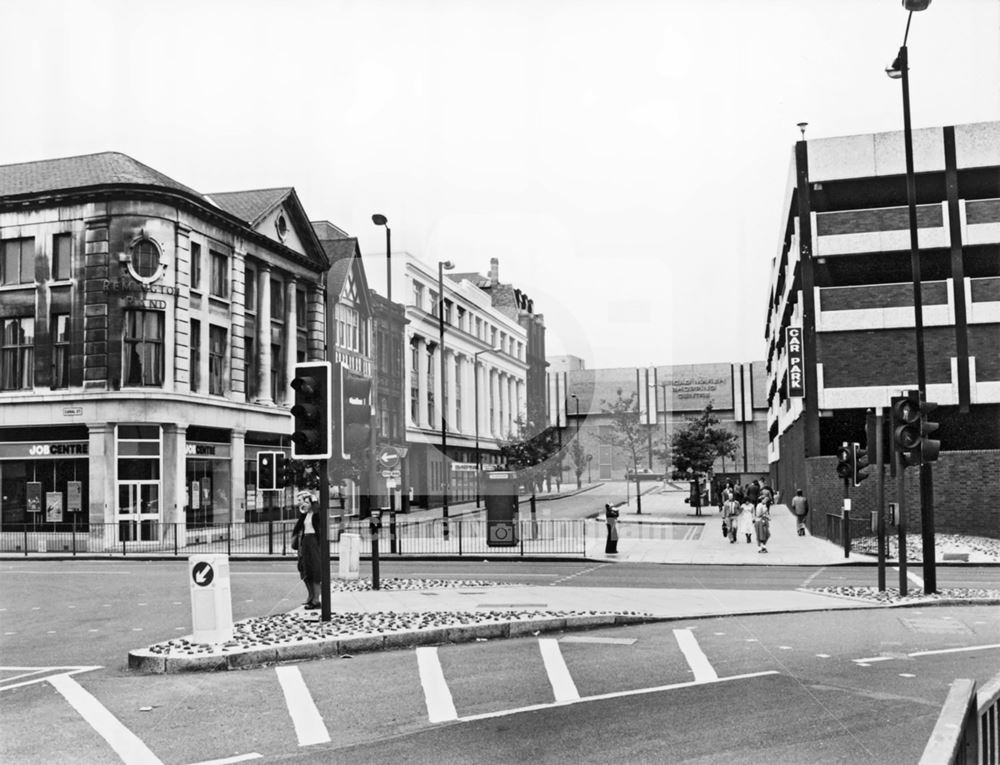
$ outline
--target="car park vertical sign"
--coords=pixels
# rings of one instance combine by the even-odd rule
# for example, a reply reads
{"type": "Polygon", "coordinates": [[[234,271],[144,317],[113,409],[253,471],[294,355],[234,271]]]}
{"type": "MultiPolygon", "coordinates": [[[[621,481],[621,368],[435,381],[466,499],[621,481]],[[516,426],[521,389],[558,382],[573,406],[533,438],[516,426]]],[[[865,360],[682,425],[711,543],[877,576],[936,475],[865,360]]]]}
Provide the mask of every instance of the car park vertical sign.
{"type": "Polygon", "coordinates": [[[802,329],[798,327],[786,327],[786,344],[788,360],[788,397],[804,397],[804,368],[802,348],[802,329]]]}

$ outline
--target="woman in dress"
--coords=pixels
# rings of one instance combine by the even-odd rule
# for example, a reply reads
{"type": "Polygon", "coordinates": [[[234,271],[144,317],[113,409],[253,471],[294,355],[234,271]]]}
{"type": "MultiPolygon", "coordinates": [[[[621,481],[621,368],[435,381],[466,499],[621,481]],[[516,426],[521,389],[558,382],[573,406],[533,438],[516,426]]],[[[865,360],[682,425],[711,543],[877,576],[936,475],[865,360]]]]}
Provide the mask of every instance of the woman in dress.
{"type": "Polygon", "coordinates": [[[317,529],[315,525],[319,504],[308,494],[301,498],[299,506],[300,515],[293,529],[293,537],[298,537],[298,570],[307,590],[307,599],[304,605],[306,609],[320,609],[320,589],[322,574],[322,567],[317,529]]]}
{"type": "Polygon", "coordinates": [[[754,529],[754,505],[748,500],[742,504],[740,514],[738,518],[738,533],[745,536],[746,544],[751,544],[754,529]]]}
{"type": "Polygon", "coordinates": [[[767,553],[766,544],[769,538],[769,533],[770,511],[769,504],[762,499],[756,506],[754,513],[754,525],[757,538],[759,553],[767,553]]]}

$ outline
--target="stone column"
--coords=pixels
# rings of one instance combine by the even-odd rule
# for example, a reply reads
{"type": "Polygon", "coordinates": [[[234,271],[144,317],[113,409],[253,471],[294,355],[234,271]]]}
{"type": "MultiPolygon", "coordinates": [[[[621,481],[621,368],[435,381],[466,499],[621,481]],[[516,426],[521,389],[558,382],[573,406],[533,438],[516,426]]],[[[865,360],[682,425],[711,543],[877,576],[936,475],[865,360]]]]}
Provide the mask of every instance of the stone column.
{"type": "Polygon", "coordinates": [[[172,423],[163,425],[162,449],[163,471],[161,485],[161,521],[167,525],[163,534],[163,541],[171,543],[176,532],[178,547],[186,542],[186,518],[185,507],[187,503],[186,462],[187,453],[186,436],[187,423],[172,423]]]}
{"type": "Polygon", "coordinates": [[[117,468],[114,449],[114,423],[95,423],[88,426],[89,521],[91,525],[87,549],[95,552],[115,547],[116,532],[117,500],[116,482],[117,468]]]}
{"type": "Polygon", "coordinates": [[[492,412],[490,419],[489,428],[491,436],[495,438],[499,437],[500,429],[499,383],[499,372],[493,369],[490,374],[490,405],[492,412]]]}
{"type": "Polygon", "coordinates": [[[246,429],[234,429],[231,433],[230,468],[230,522],[234,524],[233,534],[235,538],[241,539],[244,537],[246,500],[244,475],[245,471],[245,441],[246,429]]]}
{"type": "Polygon", "coordinates": [[[272,405],[274,401],[271,388],[271,380],[272,362],[270,336],[271,327],[270,304],[270,282],[271,268],[269,264],[261,262],[257,271],[258,286],[257,293],[257,328],[258,360],[257,371],[258,393],[255,403],[272,405]]]}
{"type": "MultiPolygon", "coordinates": [[[[285,285],[285,372],[286,386],[295,378],[295,367],[298,355],[297,340],[298,333],[297,320],[296,291],[297,282],[293,276],[289,275],[285,285]]],[[[275,395],[275,399],[288,404],[291,398],[287,386],[282,395],[275,395]]]]}
{"type": "Polygon", "coordinates": [[[446,413],[447,425],[448,432],[458,432],[460,427],[457,421],[456,384],[458,377],[459,358],[454,352],[448,351],[445,358],[446,380],[442,382],[446,383],[447,399],[447,409],[446,413]]]}
{"type": "Polygon", "coordinates": [[[414,336],[414,343],[416,348],[417,364],[418,404],[416,415],[413,423],[415,427],[426,427],[427,421],[427,407],[428,399],[427,382],[428,356],[426,348],[426,340],[420,336],[414,336]]]}

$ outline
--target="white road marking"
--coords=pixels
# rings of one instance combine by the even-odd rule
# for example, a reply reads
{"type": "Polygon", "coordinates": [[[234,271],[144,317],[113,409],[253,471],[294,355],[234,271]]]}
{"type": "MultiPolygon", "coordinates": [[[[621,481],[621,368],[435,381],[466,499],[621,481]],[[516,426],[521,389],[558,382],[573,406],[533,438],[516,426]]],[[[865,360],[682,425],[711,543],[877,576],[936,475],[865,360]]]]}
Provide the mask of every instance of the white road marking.
{"type": "Polygon", "coordinates": [[[554,697],[556,702],[566,702],[578,700],[580,696],[563,658],[556,639],[546,638],[539,638],[539,647],[548,678],[553,690],[554,697]]]}
{"type": "Polygon", "coordinates": [[[910,653],[908,656],[913,657],[953,653],[966,652],[991,649],[1000,648],[1000,644],[989,644],[985,645],[973,646],[965,647],[933,650],[910,653]]]}
{"type": "Polygon", "coordinates": [[[799,587],[807,588],[815,578],[825,571],[825,567],[822,567],[809,576],[799,587]]]}
{"type": "Polygon", "coordinates": [[[884,661],[891,660],[896,657],[888,656],[880,656],[878,657],[872,657],[856,659],[852,660],[856,663],[861,664],[867,664],[884,661]]]}
{"type": "Polygon", "coordinates": [[[792,650],[792,646],[782,645],[778,647],[781,650],[792,650]]]}
{"type": "Polygon", "coordinates": [[[912,678],[916,677],[916,675],[909,673],[900,673],[899,676],[901,677],[908,678],[912,678]]]}
{"type": "Polygon", "coordinates": [[[819,658],[829,658],[832,656],[824,653],[820,653],[815,655],[819,658]]]}
{"type": "Polygon", "coordinates": [[[718,676],[690,630],[686,629],[674,629],[673,633],[688,663],[694,674],[695,682],[712,682],[718,680],[718,676]]]}
{"type": "Polygon", "coordinates": [[[581,643],[600,644],[623,645],[632,645],[638,640],[634,638],[618,638],[569,635],[559,638],[559,642],[566,643],[581,643]]]}
{"type": "Polygon", "coordinates": [[[331,739],[320,714],[297,666],[278,666],[275,670],[284,694],[287,708],[292,719],[299,745],[304,746],[322,743],[328,743],[331,739]]]}
{"type": "Polygon", "coordinates": [[[418,647],[416,651],[420,678],[424,693],[429,722],[443,722],[457,719],[457,713],[439,661],[436,647],[418,647]]]}
{"type": "Polygon", "coordinates": [[[254,752],[246,754],[234,756],[226,758],[211,760],[192,764],[194,765],[229,765],[233,763],[243,762],[262,758],[263,755],[259,753],[254,752]]]}
{"type": "MultiPolygon", "coordinates": [[[[567,704],[582,703],[634,696],[692,687],[707,684],[699,681],[689,681],[669,685],[615,692],[580,698],[572,702],[555,702],[532,705],[513,709],[467,716],[458,719],[463,722],[503,717],[523,713],[543,710],[567,704]]],[[[776,670],[739,675],[718,679],[713,682],[720,683],[779,674],[776,670]]]]}
{"type": "Polygon", "coordinates": [[[103,737],[126,765],[162,765],[162,761],[133,733],[116,718],[94,697],[85,690],[67,674],[50,676],[48,680],[56,689],[94,729],[97,733],[103,737]]]}

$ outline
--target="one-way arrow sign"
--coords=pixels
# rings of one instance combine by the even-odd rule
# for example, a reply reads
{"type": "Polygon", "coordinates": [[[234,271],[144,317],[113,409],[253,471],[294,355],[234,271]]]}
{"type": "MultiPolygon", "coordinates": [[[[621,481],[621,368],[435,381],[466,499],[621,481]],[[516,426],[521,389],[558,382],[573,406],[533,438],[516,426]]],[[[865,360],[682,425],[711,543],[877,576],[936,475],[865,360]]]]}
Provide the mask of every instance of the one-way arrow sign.
{"type": "Polygon", "coordinates": [[[214,575],[214,571],[211,564],[203,561],[196,564],[192,570],[192,576],[195,584],[202,587],[207,586],[213,581],[214,575]]]}

